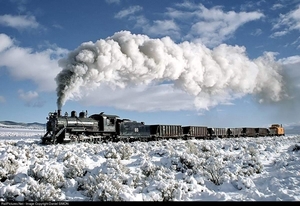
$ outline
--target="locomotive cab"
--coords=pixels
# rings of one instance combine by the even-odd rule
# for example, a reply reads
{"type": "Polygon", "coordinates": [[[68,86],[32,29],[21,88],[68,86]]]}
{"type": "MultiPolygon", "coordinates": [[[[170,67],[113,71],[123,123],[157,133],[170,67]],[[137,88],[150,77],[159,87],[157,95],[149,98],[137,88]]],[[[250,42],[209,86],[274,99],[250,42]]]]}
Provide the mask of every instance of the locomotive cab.
{"type": "Polygon", "coordinates": [[[106,133],[116,132],[116,129],[117,119],[120,117],[116,115],[109,115],[105,114],[102,112],[103,113],[91,115],[90,117],[98,122],[99,131],[106,133]]]}

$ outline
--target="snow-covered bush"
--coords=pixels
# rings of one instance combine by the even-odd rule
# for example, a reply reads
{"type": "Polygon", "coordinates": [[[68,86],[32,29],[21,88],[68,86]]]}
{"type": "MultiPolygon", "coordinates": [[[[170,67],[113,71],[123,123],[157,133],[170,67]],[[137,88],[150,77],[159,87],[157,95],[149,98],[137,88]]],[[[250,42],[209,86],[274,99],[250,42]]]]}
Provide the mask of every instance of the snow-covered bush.
{"type": "Polygon", "coordinates": [[[160,182],[157,187],[157,188],[161,193],[161,200],[159,201],[171,201],[173,200],[175,196],[175,192],[178,188],[178,183],[174,182],[170,182],[172,183],[169,182],[171,181],[167,182],[167,184],[163,182],[160,182]]]}
{"type": "Polygon", "coordinates": [[[188,174],[183,174],[183,180],[185,181],[180,180],[176,180],[176,178],[173,173],[168,172],[168,169],[167,169],[163,167],[159,167],[161,168],[154,173],[156,173],[154,178],[146,178],[144,187],[142,191],[144,195],[143,196],[143,200],[148,201],[174,201],[187,200],[185,199],[189,194],[189,193],[195,189],[194,184],[196,184],[196,181],[191,174],[191,172],[188,174]]]}
{"type": "Polygon", "coordinates": [[[117,159],[120,158],[120,155],[117,150],[113,147],[112,147],[108,149],[107,150],[104,155],[105,158],[117,159]]]}
{"type": "MultiPolygon", "coordinates": [[[[11,202],[18,201],[24,201],[24,196],[21,189],[17,188],[14,187],[9,185],[9,186],[6,187],[0,190],[0,202],[3,201],[7,202],[7,201],[11,202]]],[[[27,190],[22,190],[25,191],[27,190]]]]}
{"type": "Polygon", "coordinates": [[[207,144],[203,144],[201,150],[203,152],[209,152],[211,149],[209,145],[207,144]]]}
{"type": "Polygon", "coordinates": [[[249,176],[253,175],[254,174],[258,174],[262,172],[263,170],[263,165],[259,160],[258,152],[257,152],[251,148],[247,156],[247,153],[244,154],[244,159],[242,163],[241,170],[239,173],[239,174],[243,174],[249,176]]]}
{"type": "Polygon", "coordinates": [[[19,164],[17,160],[15,160],[15,157],[11,155],[3,155],[3,156],[0,160],[0,181],[3,182],[9,177],[14,175],[19,167],[19,164]]]}
{"type": "Polygon", "coordinates": [[[116,146],[116,150],[119,154],[119,155],[122,160],[126,160],[130,159],[130,158],[133,153],[133,148],[129,145],[131,144],[126,144],[123,142],[122,142],[116,146]]]}
{"type": "Polygon", "coordinates": [[[149,155],[152,156],[159,156],[157,157],[169,156],[171,152],[164,148],[160,148],[158,149],[154,149],[150,151],[149,150],[149,155]]]}
{"type": "Polygon", "coordinates": [[[84,175],[86,172],[86,164],[83,159],[74,154],[71,156],[63,162],[64,168],[63,167],[65,174],[64,172],[65,177],[70,178],[80,177],[84,175]]]}
{"type": "Polygon", "coordinates": [[[125,178],[127,178],[125,174],[129,174],[129,169],[124,166],[120,161],[121,160],[116,161],[115,159],[109,159],[99,167],[95,168],[91,171],[87,172],[86,175],[81,178],[78,178],[78,190],[83,190],[83,194],[89,197],[93,200],[104,201],[119,201],[123,199],[119,195],[122,190],[124,186],[127,182],[125,178]]]}
{"type": "Polygon", "coordinates": [[[122,191],[122,185],[119,181],[115,179],[111,179],[111,181],[103,181],[101,187],[97,188],[94,193],[92,197],[92,200],[95,201],[122,201],[120,194],[122,191]]]}
{"type": "Polygon", "coordinates": [[[34,153],[35,158],[37,158],[41,159],[45,157],[46,155],[44,148],[39,146],[40,145],[33,144],[31,148],[31,153],[34,153]]]}
{"type": "Polygon", "coordinates": [[[35,180],[40,182],[41,183],[45,183],[45,184],[49,183],[49,184],[53,185],[54,188],[59,188],[63,187],[65,180],[63,172],[61,168],[58,167],[60,166],[53,164],[49,164],[43,165],[39,163],[35,162],[34,164],[29,166],[28,173],[28,175],[34,178],[35,180]]]}
{"type": "Polygon", "coordinates": [[[0,199],[1,201],[5,201],[16,202],[14,201],[23,202],[29,202],[34,201],[32,202],[43,201],[61,201],[65,199],[60,189],[55,188],[52,183],[40,183],[30,177],[26,179],[25,178],[23,183],[21,184],[16,184],[17,188],[13,185],[8,186],[0,190],[0,199]]]}
{"type": "Polygon", "coordinates": [[[258,153],[256,149],[252,146],[251,145],[248,149],[248,153],[252,156],[254,157],[258,155],[258,153]]]}
{"type": "Polygon", "coordinates": [[[299,144],[295,144],[292,149],[292,151],[299,151],[300,149],[300,145],[299,144]]]}
{"type": "Polygon", "coordinates": [[[79,190],[83,190],[83,195],[85,195],[94,201],[119,201],[121,200],[119,196],[120,191],[122,190],[122,186],[121,181],[118,180],[120,179],[110,177],[110,175],[105,174],[101,173],[97,174],[87,173],[87,175],[83,178],[79,180],[79,190]]]}
{"type": "Polygon", "coordinates": [[[36,202],[43,201],[43,202],[50,201],[61,201],[65,199],[65,197],[62,193],[60,189],[54,187],[54,185],[47,183],[30,182],[26,191],[24,191],[24,201],[32,201],[36,202]]]}
{"type": "Polygon", "coordinates": [[[196,162],[193,155],[185,154],[183,154],[179,156],[173,156],[171,160],[172,168],[175,168],[176,171],[184,173],[187,169],[193,169],[196,163],[196,162]]]}
{"type": "Polygon", "coordinates": [[[146,176],[147,177],[154,177],[156,171],[160,169],[157,166],[150,162],[145,162],[140,168],[142,172],[142,174],[146,176]]]}
{"type": "Polygon", "coordinates": [[[206,162],[202,165],[203,169],[203,172],[206,177],[208,177],[208,179],[216,185],[220,185],[223,183],[224,167],[224,166],[220,159],[215,157],[209,157],[206,162]]]}
{"type": "Polygon", "coordinates": [[[238,179],[232,181],[232,185],[239,190],[246,189],[248,189],[255,186],[255,185],[250,177],[244,177],[238,176],[238,179]]]}
{"type": "Polygon", "coordinates": [[[189,154],[198,154],[200,151],[197,146],[193,141],[187,140],[185,146],[186,144],[186,152],[189,154]]]}

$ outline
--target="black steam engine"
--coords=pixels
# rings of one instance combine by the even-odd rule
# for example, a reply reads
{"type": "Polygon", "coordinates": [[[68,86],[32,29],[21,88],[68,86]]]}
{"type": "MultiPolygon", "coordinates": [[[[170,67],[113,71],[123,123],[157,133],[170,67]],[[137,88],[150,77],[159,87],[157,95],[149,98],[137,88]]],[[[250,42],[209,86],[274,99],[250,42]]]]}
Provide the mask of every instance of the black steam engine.
{"type": "Polygon", "coordinates": [[[203,139],[207,139],[235,137],[254,137],[276,135],[285,135],[282,132],[277,134],[272,131],[268,128],[251,128],[247,127],[243,128],[212,128],[205,126],[192,126],[170,125],[157,124],[153,125],[146,125],[142,122],[133,121],[128,119],[122,119],[115,115],[109,115],[102,112],[101,113],[88,116],[87,111],[81,112],[77,115],[76,111],[72,111],[70,117],[67,112],[63,115],[61,115],[61,109],[56,112],[50,112],[47,118],[48,120],[46,126],[46,134],[41,139],[43,144],[50,143],[54,144],[56,143],[73,142],[90,141],[94,142],[105,141],[120,141],[120,140],[128,142],[137,140],[144,141],[175,138],[188,139],[192,138],[203,139]]]}
{"type": "Polygon", "coordinates": [[[94,114],[88,117],[87,116],[87,112],[80,112],[78,117],[76,111],[72,111],[69,117],[67,112],[62,116],[60,110],[57,112],[50,112],[48,118],[46,126],[47,133],[42,137],[42,143],[60,143],[74,141],[95,141],[93,142],[102,141],[117,141],[121,139],[128,140],[128,141],[132,138],[137,138],[141,139],[149,137],[150,127],[142,122],[131,121],[127,119],[121,119],[116,115],[107,115],[102,112],[98,114],[94,114]]]}

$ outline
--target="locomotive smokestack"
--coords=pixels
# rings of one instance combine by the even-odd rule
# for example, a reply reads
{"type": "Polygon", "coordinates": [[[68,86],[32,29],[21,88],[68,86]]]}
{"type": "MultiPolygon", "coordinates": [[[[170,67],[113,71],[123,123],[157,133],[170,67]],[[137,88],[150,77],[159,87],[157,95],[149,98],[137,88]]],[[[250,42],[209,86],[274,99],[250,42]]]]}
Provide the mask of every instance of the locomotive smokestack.
{"type": "Polygon", "coordinates": [[[61,109],[58,109],[58,114],[57,112],[59,118],[61,115],[61,109]]]}

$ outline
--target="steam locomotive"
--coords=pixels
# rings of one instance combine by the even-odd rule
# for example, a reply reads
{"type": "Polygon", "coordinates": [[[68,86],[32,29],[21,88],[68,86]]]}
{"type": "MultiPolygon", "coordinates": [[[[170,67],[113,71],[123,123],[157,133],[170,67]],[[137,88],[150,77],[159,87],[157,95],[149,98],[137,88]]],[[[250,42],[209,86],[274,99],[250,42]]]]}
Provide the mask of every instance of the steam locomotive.
{"type": "Polygon", "coordinates": [[[271,136],[278,136],[285,135],[283,126],[275,123],[268,128],[253,128],[249,127],[237,128],[215,128],[204,126],[192,126],[170,125],[161,124],[147,125],[143,122],[139,122],[126,119],[121,119],[119,116],[115,115],[104,114],[104,112],[97,114],[88,115],[87,111],[82,111],[77,115],[76,111],[71,111],[70,117],[66,111],[64,115],[61,115],[61,110],[50,112],[47,119],[45,136],[41,137],[42,144],[51,144],[86,141],[91,142],[123,141],[127,142],[136,141],[156,141],[162,139],[189,139],[193,138],[200,139],[228,138],[233,137],[248,137],[271,136]]]}

